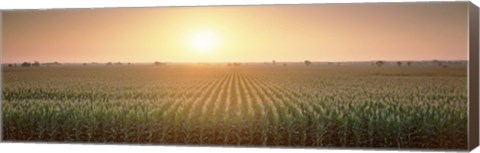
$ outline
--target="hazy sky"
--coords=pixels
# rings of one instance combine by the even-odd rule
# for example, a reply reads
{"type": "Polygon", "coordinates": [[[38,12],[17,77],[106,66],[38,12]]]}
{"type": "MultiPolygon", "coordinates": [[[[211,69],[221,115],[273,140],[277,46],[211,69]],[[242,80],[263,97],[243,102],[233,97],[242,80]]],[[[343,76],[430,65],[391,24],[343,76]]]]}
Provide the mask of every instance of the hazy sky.
{"type": "Polygon", "coordinates": [[[467,37],[468,27],[466,2],[452,3],[329,4],[303,5],[228,6],[202,7],[117,8],[111,9],[22,10],[2,12],[3,52],[2,57],[4,63],[30,61],[51,62],[55,61],[64,62],[151,62],[155,61],[178,62],[234,62],[257,61],[301,61],[305,60],[320,61],[406,60],[429,60],[433,59],[450,60],[467,60],[467,37]],[[200,51],[202,45],[207,45],[208,52],[200,51]]]}

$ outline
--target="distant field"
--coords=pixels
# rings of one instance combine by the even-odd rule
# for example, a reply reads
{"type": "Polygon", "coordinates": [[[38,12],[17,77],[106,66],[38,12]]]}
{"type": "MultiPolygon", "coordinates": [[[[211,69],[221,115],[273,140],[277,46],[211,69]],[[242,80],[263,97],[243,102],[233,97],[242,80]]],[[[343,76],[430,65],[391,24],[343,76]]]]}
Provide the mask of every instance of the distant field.
{"type": "Polygon", "coordinates": [[[3,67],[2,138],[6,141],[92,142],[111,143],[237,145],[251,146],[362,147],[461,149],[467,148],[467,73],[466,66],[456,66],[445,68],[434,66],[409,67],[385,66],[309,66],[301,65],[289,66],[259,64],[234,67],[210,65],[175,65],[155,66],[151,65],[93,66],[59,66],[31,68],[11,67],[3,67]]]}

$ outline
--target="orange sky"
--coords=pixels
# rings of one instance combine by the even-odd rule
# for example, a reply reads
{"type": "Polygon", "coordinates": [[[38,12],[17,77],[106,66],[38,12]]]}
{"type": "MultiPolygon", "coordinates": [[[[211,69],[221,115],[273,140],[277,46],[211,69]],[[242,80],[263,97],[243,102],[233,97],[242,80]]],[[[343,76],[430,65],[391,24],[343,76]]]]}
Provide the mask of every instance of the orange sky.
{"type": "Polygon", "coordinates": [[[155,61],[176,62],[213,62],[280,61],[353,61],[376,60],[429,60],[433,59],[450,60],[467,60],[467,2],[457,2],[455,3],[414,3],[348,4],[286,5],[193,7],[122,8],[98,9],[20,10],[2,12],[3,52],[2,57],[3,63],[30,61],[51,62],[55,61],[62,62],[151,62],[155,61]],[[198,53],[191,47],[190,38],[200,31],[212,31],[218,40],[214,49],[207,53],[198,53]]]}

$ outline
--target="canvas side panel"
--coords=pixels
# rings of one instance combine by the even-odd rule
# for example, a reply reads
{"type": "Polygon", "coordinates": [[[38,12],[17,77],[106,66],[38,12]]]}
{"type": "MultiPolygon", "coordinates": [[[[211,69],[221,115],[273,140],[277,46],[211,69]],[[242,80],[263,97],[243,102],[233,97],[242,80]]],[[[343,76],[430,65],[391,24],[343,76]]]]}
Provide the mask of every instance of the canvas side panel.
{"type": "MultiPolygon", "coordinates": [[[[2,141],[3,135],[3,123],[2,118],[3,111],[2,106],[3,102],[3,94],[2,96],[3,90],[3,68],[4,67],[0,66],[0,142],[2,141]]],[[[0,9],[0,63],[3,63],[3,58],[2,60],[3,54],[3,33],[2,35],[3,29],[3,23],[2,12],[0,9]]]]}
{"type": "Polygon", "coordinates": [[[479,14],[478,7],[474,4],[470,2],[468,7],[469,13],[469,40],[468,38],[469,44],[469,89],[469,123],[469,150],[473,150],[474,148],[478,146],[479,142],[479,42],[479,14]]]}

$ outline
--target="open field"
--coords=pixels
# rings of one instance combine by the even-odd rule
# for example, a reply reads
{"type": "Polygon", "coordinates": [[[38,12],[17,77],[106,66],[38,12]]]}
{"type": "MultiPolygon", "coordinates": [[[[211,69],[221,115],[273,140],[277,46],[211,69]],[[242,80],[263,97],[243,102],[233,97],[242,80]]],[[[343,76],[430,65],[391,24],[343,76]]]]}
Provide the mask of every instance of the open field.
{"type": "Polygon", "coordinates": [[[8,141],[88,142],[159,144],[241,145],[245,146],[362,147],[465,149],[467,144],[467,73],[466,66],[460,66],[444,68],[435,66],[412,67],[382,66],[276,66],[259,64],[234,67],[208,65],[180,65],[152,66],[147,65],[97,66],[69,66],[26,68],[11,68],[7,67],[3,68],[2,115],[2,139],[8,141]]]}

